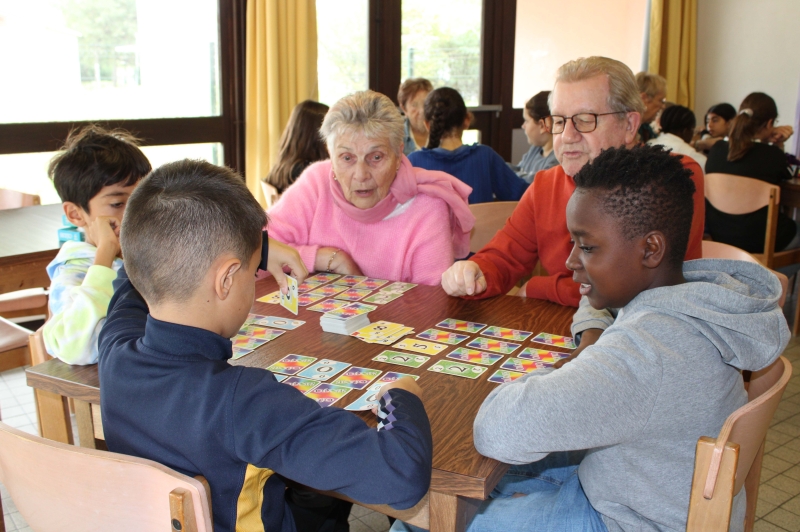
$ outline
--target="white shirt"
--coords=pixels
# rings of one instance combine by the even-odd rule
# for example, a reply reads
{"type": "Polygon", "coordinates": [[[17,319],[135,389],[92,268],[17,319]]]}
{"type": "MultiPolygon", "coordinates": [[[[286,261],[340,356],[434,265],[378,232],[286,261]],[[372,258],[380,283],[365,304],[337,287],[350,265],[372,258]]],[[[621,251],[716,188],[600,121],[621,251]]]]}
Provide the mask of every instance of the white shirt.
{"type": "Polygon", "coordinates": [[[706,160],[706,156],[697,151],[682,139],[676,135],[663,132],[657,137],[646,142],[649,145],[660,145],[671,149],[673,153],[678,153],[690,157],[696,161],[704,171],[706,160]]]}

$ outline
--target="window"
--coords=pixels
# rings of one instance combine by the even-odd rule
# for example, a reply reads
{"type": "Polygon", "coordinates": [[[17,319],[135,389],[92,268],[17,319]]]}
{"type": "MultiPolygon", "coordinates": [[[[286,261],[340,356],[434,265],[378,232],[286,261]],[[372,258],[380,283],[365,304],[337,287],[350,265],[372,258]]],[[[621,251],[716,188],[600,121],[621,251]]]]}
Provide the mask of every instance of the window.
{"type": "Polygon", "coordinates": [[[317,0],[318,69],[319,101],[330,106],[344,96],[368,88],[368,0],[317,0]]]}

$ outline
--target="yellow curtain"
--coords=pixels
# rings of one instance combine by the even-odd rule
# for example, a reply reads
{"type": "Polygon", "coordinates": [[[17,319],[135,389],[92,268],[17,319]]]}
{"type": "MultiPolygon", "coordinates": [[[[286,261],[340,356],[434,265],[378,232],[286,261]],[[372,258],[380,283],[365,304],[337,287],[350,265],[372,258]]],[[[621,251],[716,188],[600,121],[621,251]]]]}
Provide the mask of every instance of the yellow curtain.
{"type": "Polygon", "coordinates": [[[695,100],[697,21],[697,0],[651,0],[648,71],[665,77],[667,81],[667,100],[693,109],[695,100]]]}
{"type": "Polygon", "coordinates": [[[246,59],[246,77],[245,174],[248,187],[263,205],[264,199],[259,180],[267,175],[277,156],[280,136],[295,105],[306,99],[318,100],[317,71],[317,36],[315,0],[248,0],[247,8],[246,59]]]}

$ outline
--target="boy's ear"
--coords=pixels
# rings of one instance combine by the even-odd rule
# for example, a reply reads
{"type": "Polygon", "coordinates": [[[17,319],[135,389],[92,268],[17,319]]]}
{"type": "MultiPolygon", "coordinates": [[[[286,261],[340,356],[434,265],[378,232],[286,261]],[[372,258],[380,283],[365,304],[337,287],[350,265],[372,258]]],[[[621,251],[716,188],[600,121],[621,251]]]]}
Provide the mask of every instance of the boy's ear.
{"type": "Polygon", "coordinates": [[[238,258],[231,257],[225,260],[217,267],[214,279],[214,289],[218,298],[221,300],[225,300],[229,295],[233,285],[235,273],[241,268],[242,264],[238,258]]]}
{"type": "Polygon", "coordinates": [[[662,262],[665,256],[666,250],[666,239],[663,233],[659,231],[652,231],[644,236],[644,252],[642,264],[648,268],[657,268],[662,262]]]}
{"type": "Polygon", "coordinates": [[[88,225],[88,213],[78,205],[72,202],[66,201],[62,205],[65,215],[70,223],[78,227],[84,227],[88,225]]]}

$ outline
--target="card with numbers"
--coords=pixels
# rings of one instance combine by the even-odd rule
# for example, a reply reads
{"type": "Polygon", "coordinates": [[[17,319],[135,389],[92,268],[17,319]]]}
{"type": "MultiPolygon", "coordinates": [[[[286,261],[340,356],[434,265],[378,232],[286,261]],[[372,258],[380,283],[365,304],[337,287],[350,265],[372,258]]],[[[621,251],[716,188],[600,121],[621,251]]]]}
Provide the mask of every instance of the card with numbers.
{"type": "Polygon", "coordinates": [[[332,299],[328,299],[317,303],[312,306],[309,306],[307,310],[311,311],[318,312],[326,313],[340,308],[348,305],[350,302],[339,300],[332,299]]]}
{"type": "Polygon", "coordinates": [[[284,357],[267,368],[267,370],[275,373],[279,373],[287,375],[294,375],[317,360],[315,357],[304,356],[295,354],[291,354],[284,357]]]}
{"type": "Polygon", "coordinates": [[[326,314],[328,317],[340,319],[347,319],[359,315],[371,312],[377,309],[375,305],[370,305],[358,302],[353,302],[346,305],[328,312],[326,314]]]}
{"type": "Polygon", "coordinates": [[[351,365],[348,363],[336,361],[328,359],[322,359],[300,372],[298,376],[322,381],[326,381],[351,365]]]}
{"type": "Polygon", "coordinates": [[[383,372],[379,370],[361,367],[350,367],[332,382],[333,385],[347,386],[348,387],[359,390],[366,388],[372,381],[383,372]]]}
{"type": "Polygon", "coordinates": [[[575,349],[576,347],[573,338],[564,336],[546,333],[539,333],[530,341],[534,342],[559,347],[570,349],[575,349]]]}
{"type": "Polygon", "coordinates": [[[236,335],[232,340],[236,346],[236,340],[241,337],[248,337],[263,340],[263,343],[268,342],[284,334],[287,331],[274,329],[254,324],[243,325],[236,335]]]}
{"type": "Polygon", "coordinates": [[[297,376],[286,377],[283,383],[291,386],[295,388],[304,394],[319,384],[319,381],[297,377],[297,376]]]}
{"type": "Polygon", "coordinates": [[[361,328],[351,333],[351,336],[361,339],[369,343],[392,334],[399,329],[404,328],[402,324],[385,321],[381,320],[382,321],[375,322],[361,328]]]}
{"type": "Polygon", "coordinates": [[[329,272],[320,272],[311,276],[306,279],[308,281],[323,283],[327,283],[339,279],[341,275],[329,272]]]}
{"type": "Polygon", "coordinates": [[[359,289],[351,288],[344,291],[334,296],[337,299],[351,301],[357,301],[369,295],[371,291],[367,289],[359,289]]]}
{"type": "Polygon", "coordinates": [[[374,290],[388,283],[390,281],[380,279],[372,278],[368,278],[363,280],[354,286],[354,288],[361,289],[365,289],[374,290]]]}
{"type": "Polygon", "coordinates": [[[421,333],[417,334],[417,337],[435,342],[445,343],[451,345],[456,345],[469,338],[469,335],[445,331],[441,331],[434,329],[429,329],[421,333]]]}
{"type": "Polygon", "coordinates": [[[524,373],[512,371],[504,370],[501,369],[494,372],[488,379],[490,382],[503,384],[504,383],[511,382],[524,375],[524,373]]]}
{"type": "Polygon", "coordinates": [[[368,391],[345,408],[345,410],[356,411],[364,411],[379,407],[380,402],[379,389],[375,390],[371,388],[368,391]]]}
{"type": "Polygon", "coordinates": [[[445,360],[439,360],[427,370],[429,371],[472,379],[476,379],[482,374],[487,371],[487,367],[473,365],[445,360]]]}
{"type": "Polygon", "coordinates": [[[531,360],[542,363],[551,365],[560,360],[569,356],[569,353],[544,350],[535,348],[527,347],[522,350],[517,356],[517,357],[531,360]]]}
{"type": "Polygon", "coordinates": [[[540,362],[536,362],[532,360],[519,358],[508,358],[500,367],[500,369],[524,373],[529,373],[536,370],[543,369],[550,365],[545,365],[540,362]]]}
{"type": "Polygon", "coordinates": [[[348,289],[347,287],[338,285],[325,285],[314,289],[309,292],[309,294],[322,295],[323,297],[327,297],[334,296],[348,289]]]}
{"type": "Polygon", "coordinates": [[[420,377],[416,375],[396,372],[387,372],[376,381],[370,386],[369,390],[376,391],[380,390],[382,386],[388,383],[394,382],[398,380],[403,377],[409,377],[416,381],[420,377]]]}
{"type": "Polygon", "coordinates": [[[306,396],[314,400],[323,407],[327,407],[330,406],[350,392],[351,388],[344,386],[337,386],[327,383],[320,383],[313,389],[305,393],[306,396]]]}
{"type": "Polygon", "coordinates": [[[237,359],[251,352],[260,346],[267,342],[267,340],[262,338],[245,336],[237,336],[232,339],[232,359],[237,359]]]}
{"type": "Polygon", "coordinates": [[[421,355],[416,355],[394,351],[387,350],[372,358],[373,361],[381,362],[415,368],[418,368],[426,363],[429,359],[429,357],[421,355]]]}
{"type": "Polygon", "coordinates": [[[255,301],[271,304],[280,304],[281,300],[281,291],[275,291],[259,298],[255,301]]]}
{"type": "Polygon", "coordinates": [[[293,330],[302,325],[305,324],[305,321],[272,316],[256,316],[252,323],[255,325],[260,325],[268,327],[275,327],[287,330],[293,330]]]}
{"type": "Polygon", "coordinates": [[[393,345],[394,348],[416,352],[429,355],[435,355],[440,353],[447,349],[450,346],[421,340],[407,338],[393,345]]]}
{"type": "Polygon", "coordinates": [[[510,354],[518,348],[520,347],[520,344],[511,343],[493,339],[478,337],[469,342],[466,346],[470,348],[490,351],[503,354],[510,354]]]}
{"type": "Polygon", "coordinates": [[[297,316],[298,310],[298,303],[297,299],[299,294],[297,281],[293,278],[288,276],[286,277],[288,288],[286,295],[279,291],[281,299],[280,304],[285,308],[297,316]]]}
{"type": "Polygon", "coordinates": [[[459,347],[454,350],[445,356],[448,358],[472,364],[476,364],[490,366],[503,358],[503,355],[489,353],[462,347],[459,347]]]}
{"type": "Polygon", "coordinates": [[[403,295],[402,293],[388,292],[380,291],[372,294],[362,299],[365,302],[375,304],[385,304],[395,300],[403,295]]]}
{"type": "Polygon", "coordinates": [[[487,325],[485,324],[471,322],[449,318],[435,325],[435,327],[449,329],[469,333],[477,333],[487,325]]]}
{"type": "Polygon", "coordinates": [[[303,283],[298,284],[298,292],[307,292],[311,290],[315,289],[325,283],[322,281],[314,281],[307,279],[303,283]]]}
{"type": "Polygon", "coordinates": [[[481,335],[495,338],[507,341],[523,341],[533,335],[532,332],[517,330],[494,326],[489,326],[481,332],[481,335]]]}
{"type": "Polygon", "coordinates": [[[333,284],[340,285],[344,285],[352,287],[359,283],[369,278],[365,276],[350,275],[346,275],[336,280],[333,284]]]}
{"type": "Polygon", "coordinates": [[[414,288],[417,284],[401,282],[395,282],[391,284],[382,288],[381,291],[386,292],[396,292],[403,293],[414,288]]]}
{"type": "Polygon", "coordinates": [[[318,302],[327,296],[320,294],[315,294],[311,292],[307,292],[305,293],[299,294],[297,301],[297,305],[305,307],[313,304],[318,302]]]}

